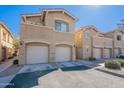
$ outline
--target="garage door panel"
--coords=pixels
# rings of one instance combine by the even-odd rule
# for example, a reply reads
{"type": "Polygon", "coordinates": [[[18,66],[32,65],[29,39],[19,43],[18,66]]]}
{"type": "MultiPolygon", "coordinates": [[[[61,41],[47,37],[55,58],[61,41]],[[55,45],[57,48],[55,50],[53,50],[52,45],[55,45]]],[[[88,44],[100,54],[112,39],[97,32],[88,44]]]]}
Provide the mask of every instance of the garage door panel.
{"type": "Polygon", "coordinates": [[[121,50],[124,55],[124,49],[121,50]]]}
{"type": "Polygon", "coordinates": [[[119,49],[114,49],[115,54],[114,52],[115,56],[117,56],[119,53],[119,49]]]}
{"type": "Polygon", "coordinates": [[[69,47],[62,47],[58,46],[57,48],[56,46],[56,55],[55,59],[56,57],[56,62],[69,61],[71,60],[71,48],[69,47]]]}
{"type": "Polygon", "coordinates": [[[48,47],[46,46],[27,46],[27,64],[31,64],[40,63],[44,63],[48,62],[48,47]]]}
{"type": "Polygon", "coordinates": [[[110,58],[110,49],[104,49],[103,54],[104,52],[104,58],[110,58]]]}
{"type": "Polygon", "coordinates": [[[101,57],[101,49],[97,48],[95,49],[94,50],[94,56],[96,59],[100,59],[101,57]]]}

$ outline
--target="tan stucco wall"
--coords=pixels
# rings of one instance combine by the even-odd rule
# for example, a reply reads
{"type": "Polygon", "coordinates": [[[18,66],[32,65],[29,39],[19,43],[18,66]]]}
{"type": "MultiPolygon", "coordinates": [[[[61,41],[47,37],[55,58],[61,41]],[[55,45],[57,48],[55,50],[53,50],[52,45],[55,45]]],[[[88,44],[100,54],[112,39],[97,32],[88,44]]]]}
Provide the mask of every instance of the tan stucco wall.
{"type": "Polygon", "coordinates": [[[1,24],[0,29],[0,60],[2,60],[2,47],[6,47],[7,49],[6,56],[7,58],[13,55],[14,51],[13,38],[9,31],[3,26],[1,24]],[[4,39],[5,37],[4,38],[3,33],[6,34],[6,39],[4,39]],[[10,48],[11,50],[12,51],[9,50],[10,48]]]}
{"type": "MultiPolygon", "coordinates": [[[[81,58],[82,56],[82,59],[88,59],[90,57],[94,57],[95,54],[94,49],[99,48],[101,51],[101,58],[102,56],[103,58],[104,48],[108,48],[108,49],[112,50],[113,46],[113,40],[110,38],[105,36],[100,32],[96,29],[92,28],[87,28],[89,29],[83,28],[81,29],[76,32],[75,39],[77,39],[75,45],[76,43],[75,47],[76,45],[76,55],[78,55],[77,59],[78,58],[81,58]],[[85,32],[89,32],[90,33],[90,37],[89,38],[85,38],[85,32]],[[82,34],[81,38],[79,38],[79,33],[82,34]]],[[[112,52],[111,55],[112,57],[112,52]]]]}
{"type": "Polygon", "coordinates": [[[76,31],[75,33],[75,37],[74,44],[75,42],[75,47],[79,47],[77,48],[82,47],[82,45],[83,41],[82,43],[83,38],[82,34],[83,32],[79,30],[80,31],[76,31]]]}
{"type": "Polygon", "coordinates": [[[117,57],[114,55],[116,54],[115,51],[117,48],[119,51],[119,53],[123,53],[124,43],[124,41],[123,40],[119,41],[117,39],[117,35],[121,35],[122,36],[124,34],[122,30],[118,29],[116,29],[111,32],[106,34],[107,36],[113,39],[113,57],[117,57]]]}
{"type": "Polygon", "coordinates": [[[26,44],[31,42],[32,44],[33,42],[36,43],[34,42],[40,43],[44,43],[49,45],[49,62],[55,62],[55,49],[56,45],[62,44],[65,45],[69,45],[72,49],[72,60],[75,60],[75,54],[74,41],[73,43],[74,39],[74,33],[68,32],[58,32],[54,31],[54,29],[49,27],[41,26],[32,25],[30,24],[31,25],[24,23],[22,23],[21,26],[21,31],[20,35],[21,33],[20,37],[22,44],[20,47],[20,61],[19,59],[20,64],[25,64],[26,62],[26,44]]]}
{"type": "Polygon", "coordinates": [[[93,37],[94,36],[98,35],[97,34],[97,31],[94,30],[89,28],[90,29],[81,28],[83,29],[80,29],[76,32],[75,39],[77,39],[75,44],[76,48],[76,52],[77,58],[86,59],[92,56],[93,48],[93,44],[92,46],[93,41],[92,43],[93,37]],[[85,32],[90,32],[90,37],[89,38],[85,38],[85,32]]]}
{"type": "Polygon", "coordinates": [[[113,40],[111,38],[101,37],[95,36],[97,37],[93,37],[93,46],[95,47],[108,48],[112,48],[113,46],[113,40]]]}
{"type": "Polygon", "coordinates": [[[36,22],[37,23],[41,23],[41,19],[42,15],[38,15],[36,16],[28,16],[26,17],[26,21],[36,22]]]}
{"type": "Polygon", "coordinates": [[[63,11],[59,12],[57,11],[53,12],[55,11],[47,11],[37,15],[33,14],[29,16],[24,16],[22,20],[21,26],[20,37],[21,44],[20,49],[19,63],[22,64],[26,64],[26,46],[30,43],[34,43],[47,44],[49,47],[48,52],[49,50],[49,59],[48,57],[49,63],[54,62],[55,62],[55,52],[56,46],[60,45],[65,46],[65,45],[70,47],[71,49],[71,60],[75,60],[75,55],[74,38],[74,31],[75,25],[74,25],[76,21],[68,15],[63,11]],[[69,27],[68,26],[69,32],[59,32],[55,31],[55,21],[57,20],[62,21],[67,23],[69,27]],[[37,24],[37,23],[41,23],[42,24],[37,24]],[[29,23],[32,22],[32,24],[29,23]]]}
{"type": "Polygon", "coordinates": [[[74,30],[75,26],[75,20],[74,20],[70,17],[64,13],[60,12],[56,12],[52,13],[54,12],[50,12],[46,14],[46,21],[45,22],[46,26],[53,27],[55,30],[55,20],[58,20],[63,21],[67,23],[68,23],[69,27],[69,32],[73,32],[74,33],[75,28],[74,30]]]}

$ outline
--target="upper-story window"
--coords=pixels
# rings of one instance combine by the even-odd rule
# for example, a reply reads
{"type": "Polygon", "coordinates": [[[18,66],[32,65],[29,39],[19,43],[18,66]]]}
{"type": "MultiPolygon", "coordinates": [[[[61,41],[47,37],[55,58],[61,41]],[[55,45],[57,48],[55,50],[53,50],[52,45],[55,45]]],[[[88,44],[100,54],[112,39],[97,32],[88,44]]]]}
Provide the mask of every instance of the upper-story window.
{"type": "Polygon", "coordinates": [[[121,40],[121,35],[117,35],[117,40],[121,41],[119,40],[121,40]]]}
{"type": "Polygon", "coordinates": [[[6,41],[6,34],[7,33],[3,32],[3,40],[6,41]]]}
{"type": "Polygon", "coordinates": [[[85,38],[90,38],[90,32],[85,32],[84,34],[85,38]]]}
{"type": "Polygon", "coordinates": [[[68,24],[64,22],[60,21],[55,21],[55,30],[61,32],[68,32],[68,24]]]}

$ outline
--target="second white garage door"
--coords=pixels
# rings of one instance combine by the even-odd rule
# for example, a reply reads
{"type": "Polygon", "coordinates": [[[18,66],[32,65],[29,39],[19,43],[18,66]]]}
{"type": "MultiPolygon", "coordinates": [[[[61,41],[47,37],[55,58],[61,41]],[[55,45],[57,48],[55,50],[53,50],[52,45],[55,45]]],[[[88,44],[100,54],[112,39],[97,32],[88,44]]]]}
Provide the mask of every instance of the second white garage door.
{"type": "Polygon", "coordinates": [[[31,45],[27,46],[27,64],[31,64],[40,63],[47,63],[48,61],[48,47],[46,46],[39,46],[41,45],[37,46],[36,46],[31,45]]]}
{"type": "Polygon", "coordinates": [[[56,62],[70,61],[71,59],[71,48],[67,46],[57,46],[56,49],[56,53],[55,58],[56,62]]]}
{"type": "Polygon", "coordinates": [[[114,54],[116,57],[119,53],[119,49],[114,49],[114,54]]]}
{"type": "Polygon", "coordinates": [[[124,55],[124,49],[121,49],[121,53],[123,53],[124,55]]]}
{"type": "Polygon", "coordinates": [[[104,49],[103,53],[104,51],[104,58],[110,58],[110,49],[104,49]]]}
{"type": "Polygon", "coordinates": [[[101,49],[97,48],[95,48],[94,51],[94,56],[96,59],[100,59],[101,57],[101,49]]]}

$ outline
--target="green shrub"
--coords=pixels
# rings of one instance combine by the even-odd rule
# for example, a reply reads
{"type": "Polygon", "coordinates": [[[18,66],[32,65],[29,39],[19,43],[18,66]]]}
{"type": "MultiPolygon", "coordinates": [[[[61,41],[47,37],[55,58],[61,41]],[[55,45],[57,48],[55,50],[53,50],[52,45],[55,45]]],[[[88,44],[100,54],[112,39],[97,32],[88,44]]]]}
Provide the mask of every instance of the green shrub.
{"type": "Polygon", "coordinates": [[[14,57],[12,56],[7,59],[12,59],[14,57]]]}
{"type": "Polygon", "coordinates": [[[123,68],[124,66],[124,60],[118,60],[116,61],[120,63],[123,68]]]}
{"type": "Polygon", "coordinates": [[[13,61],[13,64],[16,65],[18,64],[18,60],[17,59],[13,61]]]}
{"type": "Polygon", "coordinates": [[[4,59],[0,60],[3,62],[6,60],[4,59]]]}
{"type": "Polygon", "coordinates": [[[106,61],[105,63],[105,67],[108,68],[117,69],[121,69],[121,64],[117,61],[106,61]]]}
{"type": "Polygon", "coordinates": [[[95,61],[97,59],[93,57],[90,57],[89,60],[91,61],[95,61]]]}

